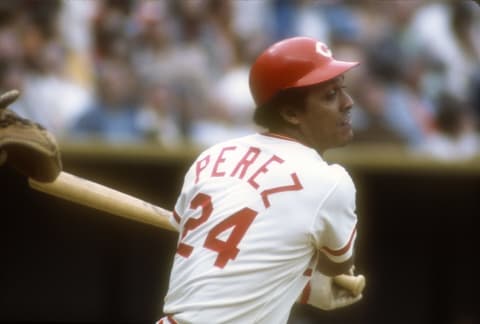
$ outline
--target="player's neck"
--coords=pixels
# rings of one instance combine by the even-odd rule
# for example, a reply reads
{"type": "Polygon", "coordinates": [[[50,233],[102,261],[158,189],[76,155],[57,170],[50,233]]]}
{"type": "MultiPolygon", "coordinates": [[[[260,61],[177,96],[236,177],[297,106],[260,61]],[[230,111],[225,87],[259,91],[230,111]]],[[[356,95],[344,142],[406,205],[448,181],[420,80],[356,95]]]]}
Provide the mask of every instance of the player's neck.
{"type": "Polygon", "coordinates": [[[292,128],[285,128],[283,129],[273,130],[269,130],[266,134],[274,137],[281,138],[288,140],[294,141],[313,149],[316,151],[322,156],[325,150],[315,147],[299,130],[292,128]]]}

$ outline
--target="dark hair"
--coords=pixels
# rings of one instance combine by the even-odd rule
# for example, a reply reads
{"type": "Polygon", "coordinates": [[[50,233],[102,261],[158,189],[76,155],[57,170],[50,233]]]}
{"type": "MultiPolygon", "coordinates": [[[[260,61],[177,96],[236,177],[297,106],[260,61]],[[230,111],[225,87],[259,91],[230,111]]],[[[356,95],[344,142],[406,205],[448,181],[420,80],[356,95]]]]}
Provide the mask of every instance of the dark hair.
{"type": "Polygon", "coordinates": [[[289,123],[281,116],[281,106],[288,106],[297,109],[305,109],[305,100],[311,86],[308,87],[302,87],[290,88],[280,91],[271,99],[266,103],[256,108],[254,114],[253,119],[256,124],[269,130],[274,131],[284,127],[289,123]]]}

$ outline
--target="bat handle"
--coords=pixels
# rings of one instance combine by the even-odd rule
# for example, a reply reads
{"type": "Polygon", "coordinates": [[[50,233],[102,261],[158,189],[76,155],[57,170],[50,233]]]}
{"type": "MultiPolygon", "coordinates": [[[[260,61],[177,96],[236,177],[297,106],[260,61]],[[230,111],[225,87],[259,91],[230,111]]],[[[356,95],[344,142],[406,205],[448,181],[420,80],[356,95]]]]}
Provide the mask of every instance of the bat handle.
{"type": "Polygon", "coordinates": [[[364,276],[362,275],[353,276],[344,274],[336,276],[333,279],[335,283],[344,288],[349,290],[354,296],[357,296],[361,294],[364,289],[366,284],[366,280],[364,276]]]}

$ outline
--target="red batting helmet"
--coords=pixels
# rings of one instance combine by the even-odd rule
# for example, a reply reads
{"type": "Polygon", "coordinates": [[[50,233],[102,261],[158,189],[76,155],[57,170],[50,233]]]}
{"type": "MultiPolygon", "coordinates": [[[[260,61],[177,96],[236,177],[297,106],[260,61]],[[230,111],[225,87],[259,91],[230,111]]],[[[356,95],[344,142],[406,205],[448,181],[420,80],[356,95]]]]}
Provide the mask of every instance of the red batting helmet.
{"type": "Polygon", "coordinates": [[[278,42],[269,47],[259,56],[251,67],[249,79],[250,89],[253,97],[258,107],[262,106],[275,96],[279,91],[290,88],[309,86],[323,82],[336,77],[359,64],[358,62],[350,62],[335,60],[332,56],[330,49],[323,43],[312,38],[304,37],[293,37],[278,42]]]}

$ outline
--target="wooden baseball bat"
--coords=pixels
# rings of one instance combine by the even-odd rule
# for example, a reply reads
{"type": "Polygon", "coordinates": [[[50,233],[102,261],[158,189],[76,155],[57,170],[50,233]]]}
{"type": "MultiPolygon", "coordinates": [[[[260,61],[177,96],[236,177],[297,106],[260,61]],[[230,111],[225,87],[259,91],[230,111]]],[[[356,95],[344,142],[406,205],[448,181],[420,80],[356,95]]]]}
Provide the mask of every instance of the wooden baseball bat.
{"type": "MultiPolygon", "coordinates": [[[[132,196],[100,184],[62,171],[56,179],[52,182],[40,182],[29,178],[28,180],[30,187],[38,191],[60,198],[85,206],[99,210],[135,221],[144,223],[172,231],[177,231],[170,223],[169,218],[172,212],[132,196]]],[[[338,275],[333,280],[339,285],[351,291],[355,296],[361,293],[365,285],[365,278],[361,276],[338,275]]]]}
{"type": "Polygon", "coordinates": [[[52,182],[40,182],[30,178],[28,179],[30,187],[38,191],[67,200],[72,202],[136,221],[148,224],[168,230],[175,231],[169,220],[169,216],[172,212],[142,200],[92,181],[90,181],[62,171],[56,179],[52,182]]]}

